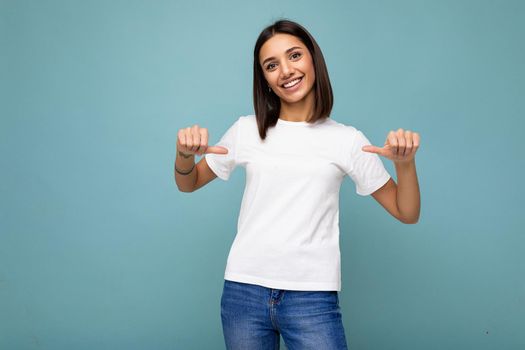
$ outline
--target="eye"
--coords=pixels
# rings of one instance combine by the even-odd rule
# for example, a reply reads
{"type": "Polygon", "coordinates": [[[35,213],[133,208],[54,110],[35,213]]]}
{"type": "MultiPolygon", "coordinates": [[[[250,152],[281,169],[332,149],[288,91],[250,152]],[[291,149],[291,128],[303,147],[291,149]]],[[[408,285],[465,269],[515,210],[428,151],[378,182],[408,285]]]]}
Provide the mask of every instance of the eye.
{"type": "Polygon", "coordinates": [[[301,57],[302,56],[301,53],[297,52],[295,52],[290,56],[293,57],[294,55],[298,55],[298,57],[301,57]]]}
{"type": "MultiPolygon", "coordinates": [[[[303,55],[299,52],[295,52],[291,54],[290,57],[294,58],[296,57],[298,58],[302,56],[303,55]]],[[[269,71],[272,67],[271,66],[275,64],[273,63],[271,63],[266,66],[267,71],[268,69],[269,71]]]]}

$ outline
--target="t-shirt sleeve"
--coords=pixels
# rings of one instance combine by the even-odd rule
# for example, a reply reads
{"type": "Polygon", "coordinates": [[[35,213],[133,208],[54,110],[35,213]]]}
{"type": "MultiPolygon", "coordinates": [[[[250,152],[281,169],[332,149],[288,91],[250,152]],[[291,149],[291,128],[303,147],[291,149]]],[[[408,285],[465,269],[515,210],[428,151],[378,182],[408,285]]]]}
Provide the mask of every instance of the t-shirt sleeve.
{"type": "Polygon", "coordinates": [[[356,188],[356,193],[362,196],[368,195],[374,192],[385,184],[389,180],[391,176],[385,168],[378,154],[363,151],[362,147],[366,145],[371,145],[370,141],[367,138],[360,130],[355,129],[353,141],[350,151],[347,155],[347,173],[351,178],[355,184],[356,188]]]}
{"type": "Polygon", "coordinates": [[[215,174],[222,180],[227,181],[237,165],[237,159],[236,157],[239,137],[240,119],[239,117],[223,135],[219,141],[213,146],[221,146],[228,149],[228,154],[205,153],[205,158],[208,165],[215,174]]]}

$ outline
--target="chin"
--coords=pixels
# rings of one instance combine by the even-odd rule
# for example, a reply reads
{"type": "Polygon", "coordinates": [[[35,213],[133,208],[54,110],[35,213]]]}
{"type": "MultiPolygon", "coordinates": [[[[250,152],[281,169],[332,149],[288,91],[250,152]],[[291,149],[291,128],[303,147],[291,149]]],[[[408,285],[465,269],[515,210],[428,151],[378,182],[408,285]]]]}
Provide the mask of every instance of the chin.
{"type": "Polygon", "coordinates": [[[288,97],[282,97],[281,99],[285,102],[289,104],[296,103],[304,99],[305,96],[300,96],[292,98],[288,97]]]}

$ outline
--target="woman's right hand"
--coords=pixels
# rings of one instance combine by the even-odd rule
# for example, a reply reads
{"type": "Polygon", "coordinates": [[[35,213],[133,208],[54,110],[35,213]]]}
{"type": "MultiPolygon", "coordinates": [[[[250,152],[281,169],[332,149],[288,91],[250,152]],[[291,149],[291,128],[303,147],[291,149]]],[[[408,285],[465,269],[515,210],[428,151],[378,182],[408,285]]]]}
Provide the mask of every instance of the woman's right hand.
{"type": "Polygon", "coordinates": [[[228,149],[224,147],[220,146],[208,146],[208,131],[206,128],[202,128],[197,125],[193,125],[195,126],[180,129],[178,132],[177,146],[177,150],[187,155],[192,155],[196,154],[200,156],[206,153],[224,154],[228,154],[228,149]]]}

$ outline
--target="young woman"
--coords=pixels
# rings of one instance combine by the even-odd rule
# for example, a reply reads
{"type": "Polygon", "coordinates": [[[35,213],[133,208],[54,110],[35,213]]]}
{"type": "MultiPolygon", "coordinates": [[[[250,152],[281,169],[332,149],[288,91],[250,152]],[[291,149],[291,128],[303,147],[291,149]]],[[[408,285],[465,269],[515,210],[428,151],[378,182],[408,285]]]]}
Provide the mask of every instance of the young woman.
{"type": "Polygon", "coordinates": [[[221,303],[221,317],[225,342],[228,349],[279,349],[281,334],[288,349],[347,349],[339,303],[341,284],[339,239],[339,190],[344,176],[348,175],[354,181],[358,195],[372,195],[387,211],[401,222],[409,224],[419,221],[420,198],[414,158],[420,139],[418,133],[401,129],[389,132],[383,147],[372,146],[362,132],[354,127],[337,122],[329,117],[333,102],[332,91],[323,55],[315,40],[300,24],[287,20],[279,20],[262,31],[256,42],[254,52],[254,99],[255,115],[240,116],[230,127],[215,146],[208,146],[208,131],[196,125],[179,130],[175,166],[176,183],[181,191],[190,192],[197,190],[217,177],[227,180],[237,164],[246,168],[246,185],[240,211],[237,232],[228,257],[221,303]],[[378,154],[394,162],[399,184],[394,181],[384,167],[378,154]],[[194,154],[206,155],[195,165],[194,154]]]}

